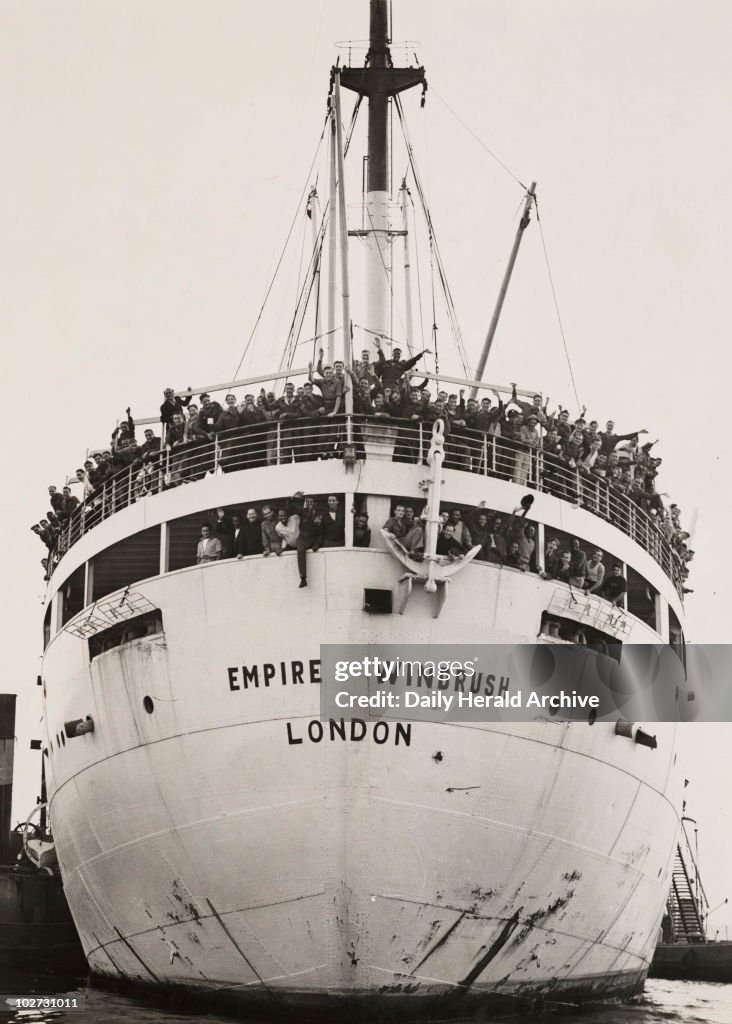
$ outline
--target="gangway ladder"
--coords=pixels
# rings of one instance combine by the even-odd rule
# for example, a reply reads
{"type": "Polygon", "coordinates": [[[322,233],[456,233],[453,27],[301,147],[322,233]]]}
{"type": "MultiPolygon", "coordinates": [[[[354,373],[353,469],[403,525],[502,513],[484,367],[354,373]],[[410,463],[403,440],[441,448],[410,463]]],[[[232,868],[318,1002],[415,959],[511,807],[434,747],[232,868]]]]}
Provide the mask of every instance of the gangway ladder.
{"type": "Polygon", "coordinates": [[[700,943],[706,941],[698,900],[691,881],[681,847],[677,845],[667,906],[674,942],[700,943]]]}

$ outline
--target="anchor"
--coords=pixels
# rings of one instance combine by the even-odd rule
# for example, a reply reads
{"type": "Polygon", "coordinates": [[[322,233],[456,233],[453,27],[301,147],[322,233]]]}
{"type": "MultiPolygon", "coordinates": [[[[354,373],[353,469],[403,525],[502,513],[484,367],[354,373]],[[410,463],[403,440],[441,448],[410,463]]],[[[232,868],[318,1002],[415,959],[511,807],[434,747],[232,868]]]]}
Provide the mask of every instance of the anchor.
{"type": "Polygon", "coordinates": [[[431,470],[431,476],[419,484],[426,494],[425,523],[425,551],[421,562],[415,559],[392,533],[382,529],[381,533],[390,552],[408,571],[398,578],[402,588],[397,608],[397,614],[403,614],[409,599],[415,581],[423,582],[425,591],[436,595],[433,618],[439,617],[447,596],[447,590],[451,579],[476,557],[480,550],[480,545],[475,546],[463,556],[452,558],[436,554],[436,549],[439,532],[439,513],[442,481],[441,474],[444,457],[444,424],[439,418],[433,425],[431,444],[427,460],[431,470]]]}

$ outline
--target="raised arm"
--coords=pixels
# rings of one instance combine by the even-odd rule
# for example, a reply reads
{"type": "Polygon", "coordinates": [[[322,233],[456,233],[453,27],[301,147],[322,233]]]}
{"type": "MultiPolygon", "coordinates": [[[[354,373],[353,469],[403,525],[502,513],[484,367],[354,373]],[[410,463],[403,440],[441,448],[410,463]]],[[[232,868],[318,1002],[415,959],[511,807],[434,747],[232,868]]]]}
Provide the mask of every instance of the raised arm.
{"type": "Polygon", "coordinates": [[[377,336],[375,340],[375,346],[377,350],[377,359],[373,366],[373,372],[378,377],[382,376],[386,361],[383,351],[380,346],[380,340],[377,336]]]}
{"type": "Polygon", "coordinates": [[[312,361],[308,365],[308,379],[311,384],[316,387],[322,392],[321,379],[313,377],[313,370],[312,361]]]}
{"type": "Polygon", "coordinates": [[[424,350],[410,359],[402,362],[402,371],[405,372],[414,367],[419,360],[426,354],[429,354],[430,350],[424,350]]]}
{"type": "Polygon", "coordinates": [[[521,404],[518,398],[516,388],[516,383],[512,383],[512,392],[511,397],[506,404],[506,408],[511,405],[516,405],[520,411],[521,409],[521,404]]]}

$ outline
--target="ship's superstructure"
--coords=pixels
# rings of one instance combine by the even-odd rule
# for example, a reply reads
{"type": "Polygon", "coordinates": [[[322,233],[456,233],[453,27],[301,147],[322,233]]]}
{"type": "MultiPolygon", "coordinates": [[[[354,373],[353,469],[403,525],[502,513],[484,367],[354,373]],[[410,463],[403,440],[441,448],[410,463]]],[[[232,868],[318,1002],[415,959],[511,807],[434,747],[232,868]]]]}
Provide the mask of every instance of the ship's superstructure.
{"type": "MultiPolygon", "coordinates": [[[[541,449],[489,435],[446,444],[438,508],[471,510],[482,505],[507,521],[527,493],[535,498],[521,523],[533,526],[536,563],[527,568],[474,558],[446,588],[414,585],[381,529],[397,501],[420,504],[433,432],[423,423],[393,423],[356,414],[350,398],[329,422],[237,429],[190,449],[163,451],[146,478],[122,471],[71,517],[48,589],[43,670],[49,798],[64,886],[90,966],[99,975],[222,995],[283,1010],[366,999],[368,1007],[437,1000],[440,1014],[460,1016],[474,998],[499,1006],[507,999],[576,1000],[627,996],[639,991],[650,964],[673,865],[678,824],[675,725],[656,724],[656,747],[639,744],[607,722],[461,723],[320,720],[320,644],[550,643],[547,623],[574,624],[602,643],[668,645],[683,659],[682,578],[670,544],[633,501],[545,458],[541,449]],[[307,587],[298,590],[295,552],[197,562],[197,542],[212,510],[278,509],[297,491],[336,500],[344,522],[344,542],[307,553],[307,587]],[[548,537],[600,551],[621,564],[628,592],[618,605],[542,573],[548,537]],[[355,545],[352,510],[367,512],[372,529],[369,547],[355,545]]],[[[369,98],[369,322],[385,333],[383,272],[390,229],[383,155],[386,100],[425,78],[421,68],[393,68],[386,39],[386,2],[372,0],[372,48],[366,68],[335,70],[334,107],[339,107],[339,84],[369,98]]],[[[434,557],[435,526],[427,535],[426,559],[434,557]]],[[[265,377],[273,385],[297,370],[265,377]]],[[[348,331],[342,354],[351,361],[348,331]]]]}

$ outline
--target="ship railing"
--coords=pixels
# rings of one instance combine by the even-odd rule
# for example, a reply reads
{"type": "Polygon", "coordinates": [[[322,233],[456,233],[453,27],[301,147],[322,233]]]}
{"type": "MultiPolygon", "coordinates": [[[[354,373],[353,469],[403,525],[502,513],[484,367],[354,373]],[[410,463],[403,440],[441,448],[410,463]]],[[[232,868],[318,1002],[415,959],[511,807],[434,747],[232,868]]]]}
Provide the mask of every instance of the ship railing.
{"type": "MultiPolygon", "coordinates": [[[[254,468],[329,459],[426,464],[431,443],[432,423],[379,415],[327,416],[255,423],[162,449],[142,463],[136,462],[117,471],[73,512],[61,532],[55,554],[56,560],[87,532],[112,515],[151,494],[214,476],[254,468]]],[[[617,527],[650,554],[682,593],[681,560],[653,518],[613,482],[574,466],[519,440],[464,429],[446,434],[444,467],[499,479],[549,494],[583,508],[617,527]]]]}
{"type": "MultiPolygon", "coordinates": [[[[354,66],[358,68],[363,66],[371,49],[371,44],[369,40],[342,40],[335,43],[336,48],[342,56],[342,60],[346,67],[354,66]]],[[[416,51],[422,47],[420,42],[413,40],[389,41],[389,52],[391,60],[397,65],[414,67],[420,62],[416,51]]]]}

